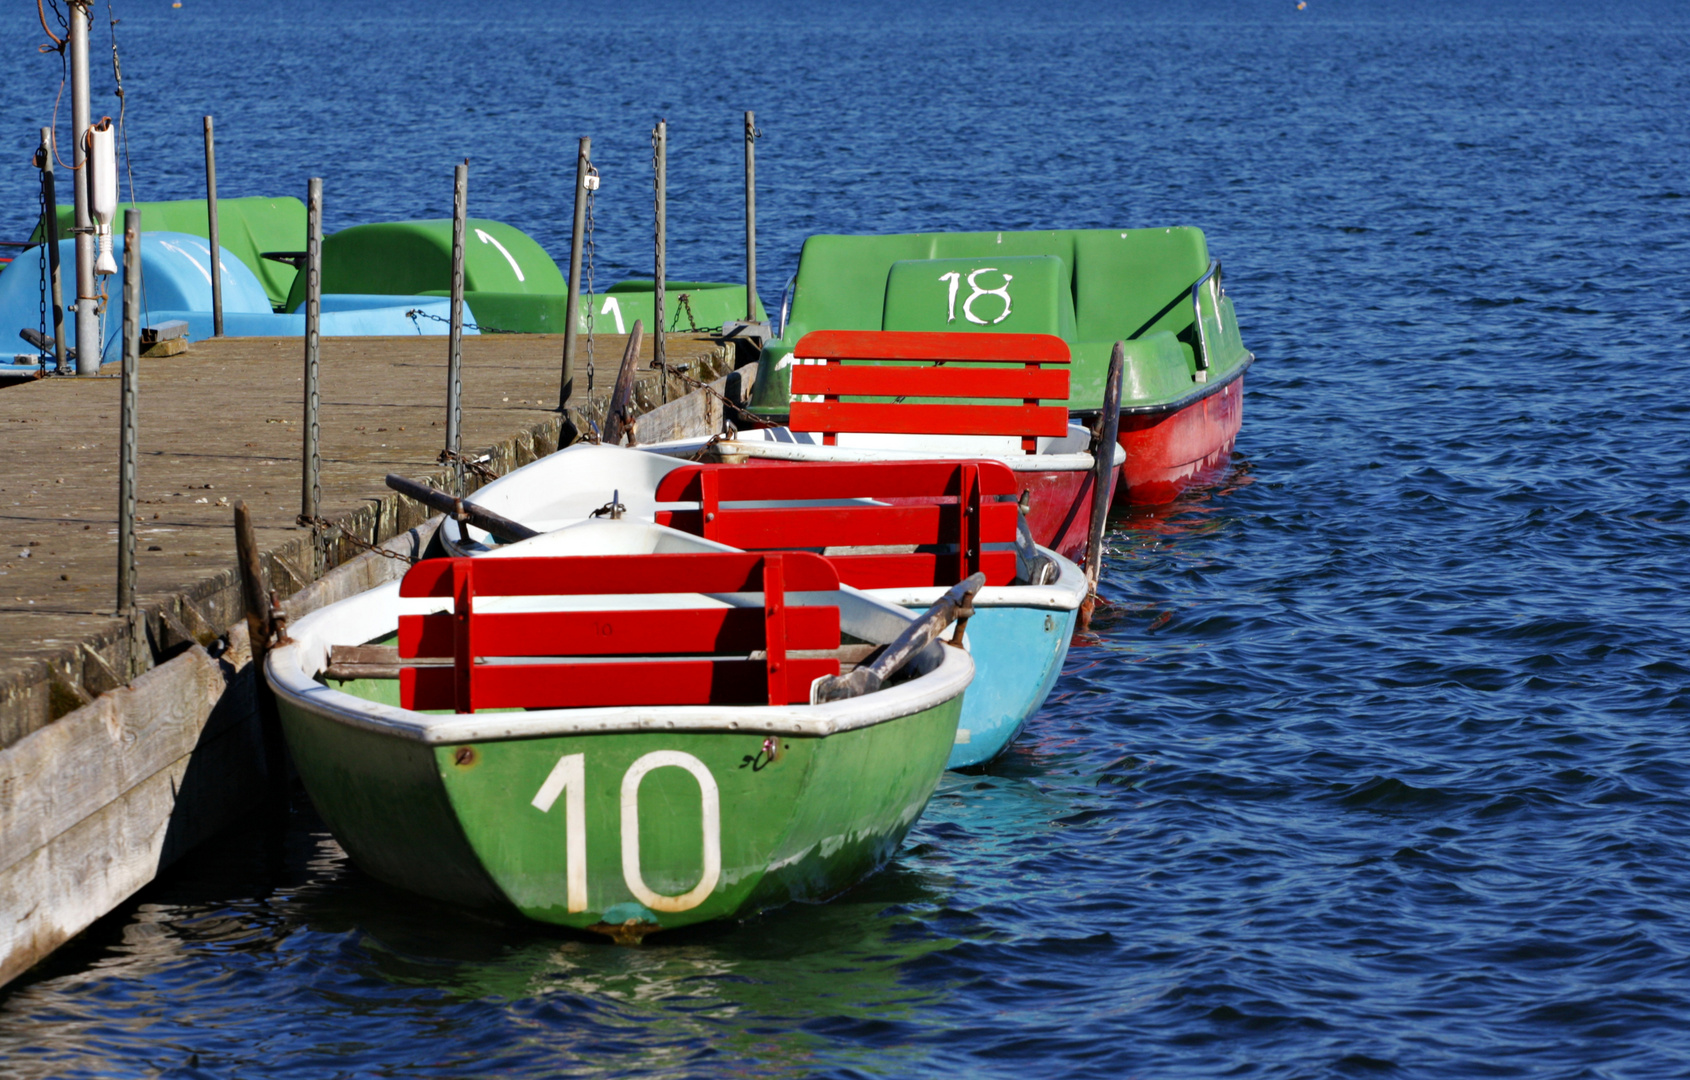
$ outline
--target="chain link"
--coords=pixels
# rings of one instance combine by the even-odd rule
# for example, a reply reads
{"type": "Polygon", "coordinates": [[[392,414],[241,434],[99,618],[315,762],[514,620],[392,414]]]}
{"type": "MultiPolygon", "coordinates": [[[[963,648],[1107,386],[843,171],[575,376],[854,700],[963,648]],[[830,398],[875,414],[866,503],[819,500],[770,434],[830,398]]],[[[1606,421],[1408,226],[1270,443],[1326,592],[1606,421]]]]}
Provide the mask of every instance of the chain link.
{"type": "Polygon", "coordinates": [[[766,426],[766,422],[761,418],[749,412],[740,404],[730,399],[710,385],[699,380],[691,375],[680,366],[665,363],[661,364],[654,360],[653,368],[661,367],[666,377],[673,376],[692,389],[698,390],[718,399],[727,407],[749,422],[749,427],[758,428],[766,426]]]}
{"type": "MultiPolygon", "coordinates": [[[[595,358],[594,354],[595,292],[595,201],[597,184],[593,184],[586,192],[586,234],[585,241],[587,266],[586,271],[587,284],[586,341],[587,391],[591,395],[594,385],[595,358]]],[[[598,170],[588,161],[587,175],[597,180],[598,170]]]]}
{"type": "Polygon", "coordinates": [[[678,326],[681,313],[684,309],[687,316],[689,327],[688,333],[708,333],[708,330],[698,325],[690,303],[690,293],[682,292],[677,295],[677,306],[669,328],[672,332],[679,332],[678,326]]]}
{"type": "MultiPolygon", "coordinates": [[[[47,201],[45,161],[44,155],[39,155],[41,159],[39,201],[41,208],[41,243],[39,271],[39,321],[41,338],[45,340],[48,336],[47,300],[48,296],[49,239],[50,235],[48,213],[56,213],[56,207],[49,207],[47,201]]],[[[44,375],[47,371],[48,358],[44,348],[39,350],[41,354],[41,370],[44,375]]]]}
{"type": "MultiPolygon", "coordinates": [[[[427,319],[444,324],[450,325],[450,320],[418,309],[410,309],[405,312],[405,316],[411,319],[415,327],[418,318],[427,319]]],[[[473,329],[484,334],[509,334],[520,333],[520,331],[508,330],[482,326],[472,323],[465,323],[464,329],[473,329]]],[[[417,333],[421,334],[420,326],[417,333]]]]}
{"type": "Polygon", "coordinates": [[[465,468],[472,472],[485,482],[490,482],[499,478],[499,474],[494,471],[479,458],[475,458],[448,450],[442,449],[437,458],[437,463],[445,464],[456,462],[461,462],[465,468]]]}
{"type": "Polygon", "coordinates": [[[316,535],[321,535],[330,530],[338,531],[344,538],[356,546],[393,560],[413,564],[421,560],[405,554],[388,550],[364,540],[340,524],[320,517],[300,514],[296,519],[297,524],[311,528],[316,535]]]}

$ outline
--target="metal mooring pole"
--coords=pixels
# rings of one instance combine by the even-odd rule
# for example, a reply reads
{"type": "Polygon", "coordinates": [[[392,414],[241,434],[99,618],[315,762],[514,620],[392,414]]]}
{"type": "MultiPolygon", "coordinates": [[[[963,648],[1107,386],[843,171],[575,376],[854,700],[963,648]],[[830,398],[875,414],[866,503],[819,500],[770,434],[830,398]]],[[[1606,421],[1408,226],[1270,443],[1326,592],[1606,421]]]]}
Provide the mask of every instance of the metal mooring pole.
{"type": "Polygon", "coordinates": [[[574,197],[572,238],[567,290],[567,317],[564,330],[563,356],[558,409],[561,413],[573,393],[574,362],[579,320],[579,290],[585,227],[585,215],[588,192],[586,187],[590,167],[591,137],[581,137],[579,146],[574,197]]]}
{"type": "Polygon", "coordinates": [[[85,167],[87,159],[86,134],[90,124],[90,105],[88,37],[90,19],[89,0],[73,0],[68,4],[72,105],[73,163],[78,174],[73,178],[76,295],[75,318],[77,355],[76,370],[79,375],[98,374],[103,348],[100,338],[95,279],[95,244],[88,178],[92,170],[85,167]]]}
{"type": "Polygon", "coordinates": [[[446,445],[454,476],[454,494],[460,497],[464,494],[464,471],[461,453],[461,380],[464,289],[464,248],[467,211],[467,179],[468,161],[455,167],[450,289],[448,380],[448,395],[446,445]]]}
{"type": "Polygon", "coordinates": [[[666,215],[666,120],[659,119],[653,131],[654,195],[654,288],[653,367],[659,371],[662,400],[667,402],[667,377],[665,337],[666,215]]]}
{"type": "Polygon", "coordinates": [[[320,178],[310,178],[308,188],[307,213],[308,219],[304,347],[301,517],[316,518],[320,502],[319,405],[319,337],[321,296],[322,182],[320,178]]]}
{"type": "Polygon", "coordinates": [[[755,141],[758,136],[753,111],[747,110],[744,115],[745,193],[746,209],[746,321],[753,322],[757,321],[756,304],[756,217],[755,194],[755,141]]]}
{"type": "Polygon", "coordinates": [[[53,128],[41,129],[46,211],[43,222],[43,235],[49,267],[52,310],[53,314],[52,326],[56,374],[71,375],[65,340],[63,296],[61,275],[56,190],[55,156],[56,152],[53,128]]]}
{"type": "Polygon", "coordinates": [[[213,121],[213,116],[207,115],[203,119],[206,180],[208,211],[208,236],[211,264],[211,282],[213,325],[214,336],[224,336],[221,278],[221,271],[213,121]]]}
{"type": "MultiPolygon", "coordinates": [[[[122,358],[120,423],[119,559],[117,579],[117,610],[133,620],[137,574],[136,513],[137,423],[141,257],[140,252],[140,211],[132,208],[125,211],[124,232],[124,279],[122,299],[122,358]]],[[[132,646],[130,665],[133,673],[135,660],[132,646]]],[[[137,639],[131,625],[131,642],[137,639]]]]}

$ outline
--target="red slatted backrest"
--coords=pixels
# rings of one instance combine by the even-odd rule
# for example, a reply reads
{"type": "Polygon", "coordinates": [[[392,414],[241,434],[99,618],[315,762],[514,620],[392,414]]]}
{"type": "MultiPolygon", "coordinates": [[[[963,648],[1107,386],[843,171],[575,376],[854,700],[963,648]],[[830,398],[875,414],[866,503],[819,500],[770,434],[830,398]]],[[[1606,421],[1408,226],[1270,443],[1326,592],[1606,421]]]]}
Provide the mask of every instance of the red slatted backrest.
{"type": "Polygon", "coordinates": [[[840,432],[1020,436],[1025,453],[1034,453],[1038,436],[1062,437],[1068,430],[1069,369],[1043,369],[1041,365],[1070,363],[1068,344],[1055,335],[823,330],[806,334],[793,349],[789,427],[794,431],[821,432],[827,445],[834,445],[840,432]],[[946,404],[915,402],[909,398],[968,398],[1013,401],[1017,404],[946,404]],[[900,400],[875,402],[841,401],[843,396],[896,398],[900,400]],[[875,364],[846,364],[847,360],[880,361],[875,364]],[[1060,402],[1041,407],[1040,399],[1060,402]]]}
{"type": "Polygon", "coordinates": [[[805,703],[814,679],[840,673],[837,658],[788,658],[792,650],[838,650],[840,634],[838,607],[787,606],[787,592],[838,590],[838,574],[826,560],[806,552],[773,554],[706,553],[524,558],[461,558],[426,560],[413,566],[401,582],[401,597],[451,597],[452,612],[399,617],[399,654],[402,659],[452,658],[453,667],[401,667],[401,705],[408,709],[446,709],[547,708],[642,705],[805,703]],[[491,597],[763,592],[763,607],[519,612],[476,610],[491,597]],[[755,649],[766,652],[763,659],[746,659],[755,649]],[[544,657],[552,662],[519,662],[544,657]]]}
{"type": "Polygon", "coordinates": [[[655,493],[658,502],[698,502],[698,510],[659,511],[657,522],[729,545],[752,550],[821,549],[848,547],[916,547],[914,552],[828,555],[845,583],[861,588],[951,585],[979,569],[987,573],[988,584],[1001,585],[1014,581],[1018,484],[1012,471],[1000,461],[952,461],[848,463],[689,465],[666,474],[655,493]],[[876,500],[820,506],[793,505],[804,500],[876,500]],[[776,503],[765,507],[724,506],[736,502],[776,503]]]}

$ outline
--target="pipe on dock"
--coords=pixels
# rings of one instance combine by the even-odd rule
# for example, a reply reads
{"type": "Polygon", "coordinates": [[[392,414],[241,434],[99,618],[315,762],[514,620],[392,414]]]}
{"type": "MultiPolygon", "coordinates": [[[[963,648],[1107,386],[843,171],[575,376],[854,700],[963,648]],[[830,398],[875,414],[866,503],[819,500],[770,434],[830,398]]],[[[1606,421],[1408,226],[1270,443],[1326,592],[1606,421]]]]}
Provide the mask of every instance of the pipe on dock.
{"type": "MultiPolygon", "coordinates": [[[[124,283],[122,301],[122,362],[120,423],[119,560],[117,574],[117,611],[133,620],[137,577],[137,545],[135,531],[137,503],[136,489],[138,381],[141,259],[140,254],[141,211],[132,207],[124,212],[124,283]]],[[[132,649],[131,668],[135,665],[132,649]]]]}
{"type": "Polygon", "coordinates": [[[666,210],[666,120],[659,119],[652,134],[654,177],[654,290],[653,367],[660,372],[661,400],[667,402],[667,374],[665,340],[666,210]]]}
{"type": "Polygon", "coordinates": [[[468,166],[467,161],[455,166],[451,260],[446,448],[453,471],[455,496],[461,497],[464,493],[464,468],[461,453],[461,380],[464,291],[464,248],[467,211],[467,178],[468,166]]]}
{"type": "Polygon", "coordinates": [[[308,186],[307,212],[306,285],[304,343],[301,518],[317,517],[320,501],[319,405],[319,369],[322,233],[322,182],[320,178],[310,178],[308,186]]]}
{"type": "Polygon", "coordinates": [[[49,267],[52,311],[52,334],[54,341],[55,372],[60,375],[72,374],[65,342],[63,294],[62,288],[56,196],[55,147],[53,128],[44,127],[40,129],[41,141],[45,212],[43,216],[43,235],[49,267]]]}
{"type": "Polygon", "coordinates": [[[760,135],[755,125],[754,111],[747,110],[744,115],[745,194],[746,206],[746,321],[753,322],[757,321],[756,304],[756,227],[755,184],[755,141],[760,135]]]}
{"type": "Polygon", "coordinates": [[[574,364],[579,314],[579,291],[585,228],[586,201],[588,197],[587,180],[590,168],[591,137],[582,137],[579,142],[574,198],[572,238],[567,290],[567,317],[564,330],[563,354],[558,407],[561,413],[573,393],[574,364]]]}
{"type": "Polygon", "coordinates": [[[78,174],[74,179],[74,216],[76,299],[74,307],[77,342],[77,375],[98,375],[104,344],[100,339],[95,278],[95,249],[90,193],[87,181],[92,171],[87,166],[86,134],[90,125],[89,44],[90,0],[72,0],[68,3],[72,106],[73,166],[78,174]]]}
{"type": "Polygon", "coordinates": [[[219,234],[213,120],[212,115],[206,115],[203,119],[205,166],[208,209],[208,238],[211,262],[211,281],[213,328],[213,337],[220,337],[224,335],[219,234]]]}

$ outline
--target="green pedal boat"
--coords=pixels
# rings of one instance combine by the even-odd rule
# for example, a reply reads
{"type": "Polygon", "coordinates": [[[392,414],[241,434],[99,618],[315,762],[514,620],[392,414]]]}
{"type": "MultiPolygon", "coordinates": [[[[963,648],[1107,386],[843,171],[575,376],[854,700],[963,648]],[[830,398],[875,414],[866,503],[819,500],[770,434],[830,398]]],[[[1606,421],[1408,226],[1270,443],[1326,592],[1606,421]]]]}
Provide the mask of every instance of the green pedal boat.
{"type": "Polygon", "coordinates": [[[437,899],[634,940],[656,930],[745,915],[792,900],[822,900],[885,864],[925,807],[951,751],[973,664],[966,652],[936,635],[972,594],[963,586],[929,613],[912,613],[841,586],[830,562],[812,554],[751,555],[648,522],[596,519],[473,558],[425,560],[394,582],[303,617],[266,661],[290,749],[314,805],[356,864],[379,880],[437,899]]]}

